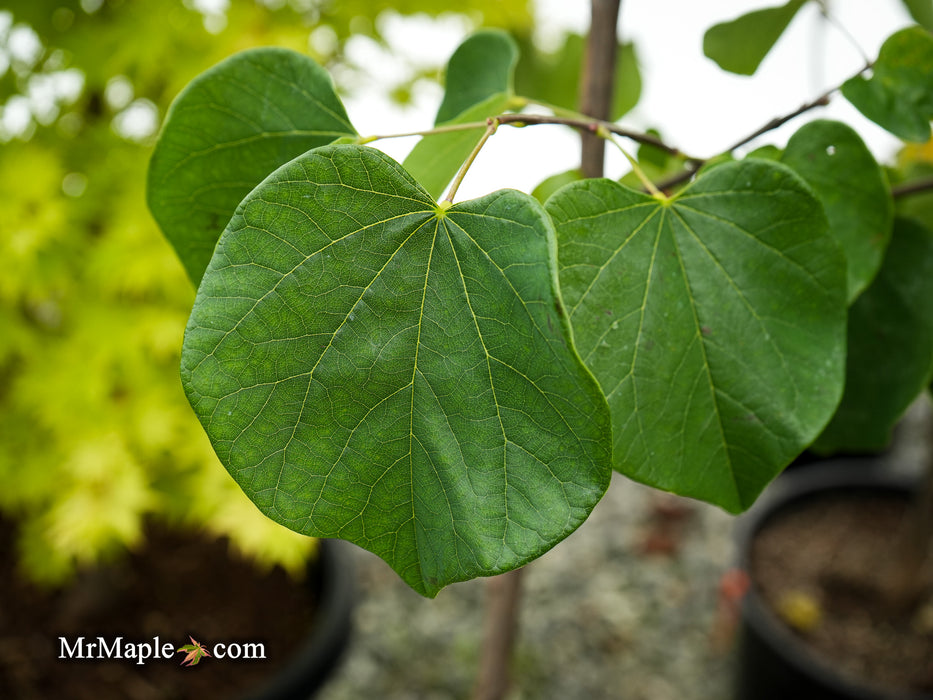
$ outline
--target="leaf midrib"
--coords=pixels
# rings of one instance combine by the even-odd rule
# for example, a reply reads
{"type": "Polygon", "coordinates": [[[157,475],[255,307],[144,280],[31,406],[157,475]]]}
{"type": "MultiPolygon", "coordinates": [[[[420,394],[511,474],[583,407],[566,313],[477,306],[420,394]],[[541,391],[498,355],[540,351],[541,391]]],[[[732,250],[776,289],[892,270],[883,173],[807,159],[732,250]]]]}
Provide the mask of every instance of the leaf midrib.
{"type": "MultiPolygon", "coordinates": [[[[730,484],[734,492],[735,502],[740,503],[741,499],[732,456],[730,452],[717,388],[713,380],[713,369],[707,350],[707,345],[703,337],[701,321],[687,267],[683,258],[681,247],[678,243],[676,233],[671,225],[670,233],[687,294],[694,323],[694,331],[693,342],[698,342],[702,358],[703,373],[706,377],[708,392],[713,404],[720,443],[724,448],[727,472],[731,480],[730,484]]],[[[675,206],[670,207],[672,217],[676,217],[684,228],[723,273],[753,314],[756,320],[760,322],[757,314],[741,293],[720,263],[693,229],[688,226],[681,213],[675,206]]],[[[681,452],[682,456],[687,453],[685,445],[681,452]]],[[[684,421],[688,411],[684,411],[684,421]]]]}

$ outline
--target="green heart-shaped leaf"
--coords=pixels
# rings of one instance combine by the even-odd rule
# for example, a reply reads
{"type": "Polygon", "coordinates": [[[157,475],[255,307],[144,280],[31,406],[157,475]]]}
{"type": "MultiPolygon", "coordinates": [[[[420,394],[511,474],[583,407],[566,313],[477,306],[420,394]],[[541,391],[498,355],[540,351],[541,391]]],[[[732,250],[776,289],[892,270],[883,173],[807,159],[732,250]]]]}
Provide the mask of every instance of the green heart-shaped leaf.
{"type": "Polygon", "coordinates": [[[147,197],[150,209],[166,237],[172,243],[191,280],[197,285],[212,255],[217,240],[241,200],[272,171],[301,153],[355,132],[335,91],[329,74],[308,57],[286,49],[262,48],[240,52],[198,76],[182,91],[171,106],[150,162],[147,197]]]}
{"type": "Polygon", "coordinates": [[[790,138],[781,160],[793,169],[816,191],[829,220],[829,231],[842,246],[847,258],[848,298],[850,304],[862,292],[879,271],[890,236],[893,218],[893,201],[885,175],[858,134],[845,124],[819,119],[804,126],[790,138]]]}
{"type": "Polygon", "coordinates": [[[500,30],[485,29],[475,32],[465,39],[449,59],[445,80],[445,95],[437,113],[435,123],[439,125],[452,120],[471,107],[497,94],[512,94],[514,71],[519,52],[517,44],[508,33],[500,30]]]}
{"type": "Polygon", "coordinates": [[[748,508],[766,484],[823,430],[842,393],[845,353],[845,260],[836,242],[825,233],[825,216],[810,189],[789,168],[766,161],[727,162],[709,170],[671,201],[664,202],[605,179],[569,184],[546,202],[558,232],[561,283],[579,350],[607,394],[613,418],[615,468],[635,479],[663,489],[706,500],[734,512],[748,508]]]}
{"type": "MultiPolygon", "coordinates": [[[[488,118],[501,114],[517,105],[513,92],[513,74],[518,55],[517,45],[507,33],[497,30],[482,30],[471,35],[457,48],[448,63],[444,98],[436,118],[436,127],[483,122],[488,118]]],[[[404,161],[404,166],[431,196],[438,199],[484,134],[485,126],[473,129],[431,134],[422,138],[404,161]]]]}
{"type": "Polygon", "coordinates": [[[881,450],[889,444],[894,424],[933,377],[933,233],[912,220],[898,219],[882,268],[874,281],[850,308],[848,330],[847,378],[843,399],[833,419],[814,445],[814,449],[820,452],[881,450]]]}
{"type": "Polygon", "coordinates": [[[757,10],[741,16],[734,20],[713,26],[705,33],[703,45],[704,54],[715,61],[725,70],[742,75],[752,75],[757,69],[764,58],[778,40],[806,0],[791,0],[782,6],[757,10]]]}
{"type": "Polygon", "coordinates": [[[889,37],[882,46],[869,79],[859,76],[846,81],[842,87],[842,93],[862,114],[893,134],[907,141],[924,142],[931,138],[930,120],[933,116],[933,37],[927,29],[915,26],[899,31],[889,37]]]}
{"type": "Polygon", "coordinates": [[[447,583],[513,569],[535,558],[576,529],[606,490],[611,470],[610,422],[604,396],[575,351],[557,286],[554,231],[547,216],[533,197],[506,190],[444,210],[397,163],[378,151],[358,146],[329,146],[307,153],[279,169],[245,199],[221,239],[198,293],[183,347],[182,376],[186,391],[222,462],[263,513],[300,533],[346,538],[381,556],[416,590],[431,597],[447,583]]]}

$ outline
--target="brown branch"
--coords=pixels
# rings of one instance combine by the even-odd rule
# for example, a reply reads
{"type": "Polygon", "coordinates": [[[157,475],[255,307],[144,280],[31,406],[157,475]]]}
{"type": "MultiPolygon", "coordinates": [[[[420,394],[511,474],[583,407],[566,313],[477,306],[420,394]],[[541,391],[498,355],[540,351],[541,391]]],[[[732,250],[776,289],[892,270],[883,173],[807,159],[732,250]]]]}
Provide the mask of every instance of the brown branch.
{"type": "Polygon", "coordinates": [[[767,132],[774,130],[782,126],[789,121],[815,108],[828,105],[832,94],[839,88],[834,88],[821,95],[813,101],[806,103],[792,112],[781,117],[775,118],[763,126],[747,136],[741,139],[727,149],[726,152],[731,153],[767,132]]]}
{"type": "Polygon", "coordinates": [[[575,118],[533,114],[518,114],[510,113],[494,117],[501,124],[506,124],[517,127],[528,125],[553,124],[569,126],[582,132],[596,136],[600,130],[604,130],[629,139],[638,143],[649,145],[662,150],[674,156],[686,158],[690,162],[702,162],[697,159],[691,158],[678,149],[667,144],[651,134],[633,131],[604,120],[575,118]]]}
{"type": "MultiPolygon", "coordinates": [[[[617,29],[621,0],[591,0],[591,21],[581,78],[580,110],[583,114],[601,120],[607,120],[610,115],[618,44],[617,29]]],[[[594,134],[583,132],[581,140],[581,167],[584,177],[599,177],[603,176],[605,151],[603,139],[594,134]]]]}
{"type": "Polygon", "coordinates": [[[933,190],[933,176],[897,185],[891,188],[891,193],[894,198],[898,198],[926,192],[933,190]]]}
{"type": "MultiPolygon", "coordinates": [[[[827,91],[815,99],[804,104],[795,110],[783,116],[772,119],[768,123],[746,136],[742,138],[726,149],[723,153],[730,154],[759,137],[782,126],[793,119],[819,107],[828,105],[833,94],[841,88],[836,87],[827,91]]],[[[700,160],[694,159],[684,171],[657,184],[660,190],[665,191],[690,179],[708,160],[700,160]]],[[[864,67],[852,77],[856,77],[873,67],[871,63],[867,63],[864,67]]]]}
{"type": "MultiPolygon", "coordinates": [[[[631,140],[637,143],[655,147],[673,156],[685,159],[687,166],[685,170],[663,181],[657,185],[660,190],[665,191],[688,180],[710,160],[690,156],[650,134],[634,131],[610,122],[594,119],[588,119],[547,115],[506,113],[493,118],[497,123],[517,127],[552,124],[562,125],[595,135],[604,130],[631,140]]],[[[773,119],[764,126],[732,145],[726,152],[732,152],[756,138],[817,107],[826,105],[834,91],[830,90],[814,100],[803,105],[789,114],[773,119]]],[[[933,191],[933,176],[923,178],[893,186],[890,192],[895,199],[933,191]]]]}

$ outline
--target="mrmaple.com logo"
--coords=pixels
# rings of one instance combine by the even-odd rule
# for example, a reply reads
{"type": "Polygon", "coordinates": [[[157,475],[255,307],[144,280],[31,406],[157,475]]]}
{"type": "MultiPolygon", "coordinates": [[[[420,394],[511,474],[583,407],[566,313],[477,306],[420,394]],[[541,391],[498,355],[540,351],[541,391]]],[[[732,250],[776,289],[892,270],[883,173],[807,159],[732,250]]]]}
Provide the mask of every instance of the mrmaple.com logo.
{"type": "Polygon", "coordinates": [[[101,637],[91,640],[83,636],[70,640],[59,636],[59,660],[127,660],[139,665],[155,660],[170,660],[180,653],[185,655],[181,662],[182,666],[195,666],[205,657],[220,659],[259,660],[267,658],[264,644],[256,642],[240,643],[215,643],[208,652],[207,645],[201,643],[189,636],[190,643],[178,647],[170,642],[162,642],[158,636],[153,637],[151,641],[137,642],[126,640],[121,636],[110,639],[101,637]]]}

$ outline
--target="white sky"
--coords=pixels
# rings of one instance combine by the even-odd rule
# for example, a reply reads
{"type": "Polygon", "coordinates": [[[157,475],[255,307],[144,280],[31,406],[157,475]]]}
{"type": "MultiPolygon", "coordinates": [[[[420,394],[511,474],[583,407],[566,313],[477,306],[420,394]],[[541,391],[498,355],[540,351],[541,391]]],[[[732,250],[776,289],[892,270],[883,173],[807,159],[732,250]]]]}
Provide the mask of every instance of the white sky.
{"type": "MultiPolygon", "coordinates": [[[[842,31],[824,21],[813,3],[804,7],[753,77],[729,75],[702,54],[702,38],[706,28],[754,9],[781,4],[784,0],[622,0],[620,38],[635,41],[642,74],[643,91],[639,106],[621,122],[637,129],[658,128],[667,142],[697,157],[711,156],[770,120],[793,110],[840,83],[861,68],[865,60],[842,31]]],[[[537,126],[519,130],[503,127],[484,148],[461,187],[457,200],[472,198],[505,186],[530,192],[545,176],[577,166],[579,157],[578,137],[561,127],[537,126]]],[[[831,3],[832,14],[870,58],[874,59],[884,38],[912,22],[898,0],[837,0],[831,3]]],[[[438,91],[427,89],[416,94],[413,106],[404,110],[366,95],[346,100],[351,119],[362,134],[393,133],[429,128],[441,96],[438,91]]],[[[430,27],[426,23],[397,22],[398,49],[418,45],[421,62],[438,53],[446,58],[463,28],[454,22],[430,27]],[[425,35],[438,38],[426,49],[425,35]]],[[[588,1],[536,0],[541,37],[554,39],[566,28],[584,32],[588,24],[588,1]]],[[[809,112],[809,119],[817,116],[842,120],[855,128],[880,160],[890,158],[898,142],[859,114],[837,95],[829,107],[809,112]]],[[[401,160],[418,139],[399,139],[372,144],[401,160]]],[[[808,118],[803,116],[752,145],[783,143],[808,118]]],[[[607,151],[607,176],[618,177],[629,169],[621,155],[611,147],[607,151]]]]}

